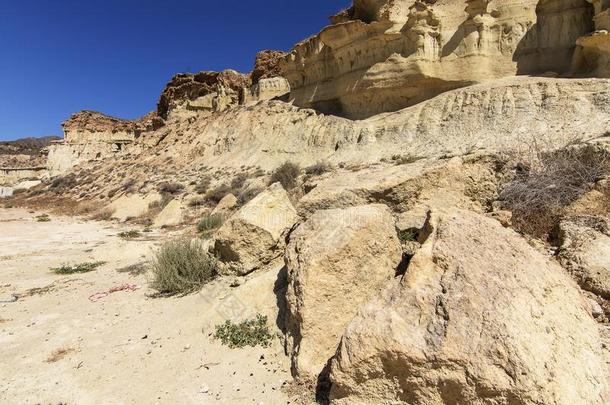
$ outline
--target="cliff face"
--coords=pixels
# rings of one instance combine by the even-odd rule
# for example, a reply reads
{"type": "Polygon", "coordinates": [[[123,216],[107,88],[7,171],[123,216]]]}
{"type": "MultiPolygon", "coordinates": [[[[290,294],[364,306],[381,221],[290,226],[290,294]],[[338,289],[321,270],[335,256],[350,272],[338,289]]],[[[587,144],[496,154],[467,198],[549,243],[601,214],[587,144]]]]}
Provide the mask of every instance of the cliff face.
{"type": "Polygon", "coordinates": [[[180,105],[186,103],[199,99],[199,105],[193,105],[193,108],[208,109],[212,111],[220,111],[231,105],[235,105],[239,103],[240,93],[244,87],[249,87],[251,83],[249,76],[245,75],[233,70],[226,70],[222,72],[203,71],[195,74],[185,73],[175,75],[166,86],[159,99],[157,111],[158,115],[166,120],[170,112],[180,105]]]}
{"type": "MultiPolygon", "coordinates": [[[[352,7],[331,18],[332,24],[317,35],[298,44],[281,62],[282,69],[291,86],[291,98],[297,105],[356,119],[365,118],[382,112],[395,111],[430,98],[448,90],[494,79],[521,74],[541,75],[551,71],[560,76],[572,73],[572,58],[579,38],[589,35],[595,28],[595,22],[601,21],[600,13],[607,7],[597,0],[524,0],[512,1],[460,0],[355,0],[352,7]]],[[[600,62],[594,55],[581,62],[580,71],[592,71],[591,65],[600,62]]],[[[583,52],[584,58],[593,52],[583,52]]]]}

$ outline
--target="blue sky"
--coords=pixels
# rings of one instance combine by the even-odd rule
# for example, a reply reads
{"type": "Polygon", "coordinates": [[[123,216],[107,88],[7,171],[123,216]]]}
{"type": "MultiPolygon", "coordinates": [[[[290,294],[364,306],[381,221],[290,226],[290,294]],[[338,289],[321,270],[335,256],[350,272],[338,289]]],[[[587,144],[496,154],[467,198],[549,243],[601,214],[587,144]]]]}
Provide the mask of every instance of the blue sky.
{"type": "Polygon", "coordinates": [[[232,68],[245,72],[251,70],[256,51],[263,49],[290,49],[293,44],[317,32],[328,23],[327,17],[350,4],[350,0],[234,0],[228,1],[200,0],[0,0],[0,141],[28,136],[61,135],[60,124],[73,112],[90,109],[125,118],[136,118],[154,109],[159,95],[167,81],[177,72],[232,68]]]}

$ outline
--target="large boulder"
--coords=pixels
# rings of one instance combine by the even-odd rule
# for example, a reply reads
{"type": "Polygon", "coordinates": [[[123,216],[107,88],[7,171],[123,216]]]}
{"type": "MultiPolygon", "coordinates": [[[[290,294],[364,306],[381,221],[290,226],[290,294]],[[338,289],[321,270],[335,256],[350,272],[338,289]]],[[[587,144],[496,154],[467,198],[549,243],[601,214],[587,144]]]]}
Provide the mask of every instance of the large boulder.
{"type": "Polygon", "coordinates": [[[607,219],[583,216],[562,221],[559,226],[559,231],[560,246],[558,254],[558,259],[564,267],[568,269],[580,286],[584,289],[592,292],[606,299],[610,299],[610,233],[607,219]]]}
{"type": "Polygon", "coordinates": [[[300,377],[315,377],[319,375],[335,352],[344,329],[356,313],[358,306],[366,302],[393,279],[402,257],[401,247],[390,210],[385,205],[367,205],[343,209],[318,211],[292,232],[285,256],[288,272],[287,304],[288,308],[287,337],[293,365],[293,372],[300,377]]]}
{"type": "Polygon", "coordinates": [[[338,404],[398,403],[423,404],[608,404],[606,372],[597,327],[576,285],[560,268],[530,246],[514,232],[504,228],[496,221],[468,211],[454,209],[444,213],[432,213],[421,236],[424,245],[412,259],[406,274],[398,286],[388,289],[363,307],[347,328],[331,368],[331,398],[338,404]]]}
{"type": "Polygon", "coordinates": [[[259,268],[283,254],[286,232],[291,229],[298,219],[297,213],[284,189],[279,183],[275,183],[244,206],[228,219],[218,231],[215,240],[214,251],[226,265],[230,273],[245,275],[259,268]]]}

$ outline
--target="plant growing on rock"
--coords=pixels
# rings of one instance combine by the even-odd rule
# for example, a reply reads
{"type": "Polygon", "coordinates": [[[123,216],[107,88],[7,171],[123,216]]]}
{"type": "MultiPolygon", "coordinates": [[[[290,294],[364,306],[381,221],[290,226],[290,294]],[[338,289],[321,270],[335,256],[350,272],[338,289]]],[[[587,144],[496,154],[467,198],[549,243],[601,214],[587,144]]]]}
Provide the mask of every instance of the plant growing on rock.
{"type": "Polygon", "coordinates": [[[610,153],[606,150],[593,145],[587,145],[583,147],[569,147],[551,152],[536,151],[533,158],[519,162],[516,166],[516,173],[514,179],[505,185],[500,195],[500,199],[506,208],[512,211],[513,215],[512,220],[514,226],[521,231],[539,237],[548,235],[565,213],[566,208],[587,192],[593,189],[597,181],[610,174],[610,153]]]}
{"type": "Polygon", "coordinates": [[[298,178],[301,172],[300,166],[294,163],[290,162],[286,162],[275,169],[270,178],[269,184],[272,184],[278,182],[287,190],[294,189],[292,188],[296,187],[298,178]]]}
{"type": "Polygon", "coordinates": [[[332,170],[333,169],[331,164],[327,162],[321,161],[304,169],[306,174],[310,176],[318,176],[326,173],[332,170]]]}
{"type": "Polygon", "coordinates": [[[242,348],[248,346],[254,347],[259,346],[269,346],[273,337],[269,330],[267,321],[267,317],[257,313],[255,318],[236,324],[228,320],[224,324],[216,326],[214,337],[220,340],[222,344],[234,348],[242,348]]]}
{"type": "Polygon", "coordinates": [[[200,243],[184,236],[164,243],[154,257],[151,268],[152,276],[151,287],[163,294],[187,294],[198,290],[216,277],[218,270],[218,261],[206,251],[200,243]]]}

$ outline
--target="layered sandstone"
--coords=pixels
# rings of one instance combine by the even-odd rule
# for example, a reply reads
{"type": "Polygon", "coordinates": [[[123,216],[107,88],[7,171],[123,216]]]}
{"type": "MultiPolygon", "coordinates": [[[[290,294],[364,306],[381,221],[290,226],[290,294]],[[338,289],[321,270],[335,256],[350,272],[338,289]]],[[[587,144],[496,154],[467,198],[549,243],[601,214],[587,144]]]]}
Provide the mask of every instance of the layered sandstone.
{"type": "Polygon", "coordinates": [[[353,7],[332,18],[334,24],[324,29],[317,35],[298,44],[282,62],[282,69],[292,88],[291,97],[297,105],[352,118],[361,119],[381,112],[394,111],[421,102],[447,90],[517,74],[541,74],[551,71],[557,74],[568,74],[572,68],[572,57],[578,38],[594,31],[593,6],[584,0],[541,1],[525,0],[507,2],[479,0],[469,1],[463,0],[415,1],[411,0],[385,1],[355,0],[353,7]]]}
{"type": "Polygon", "coordinates": [[[245,88],[250,86],[250,77],[231,69],[220,72],[204,71],[195,74],[187,73],[178,74],[172,78],[163,91],[159,99],[157,111],[159,116],[166,119],[171,111],[184,104],[193,109],[213,111],[222,111],[230,106],[239,104],[241,91],[245,88]]]}

